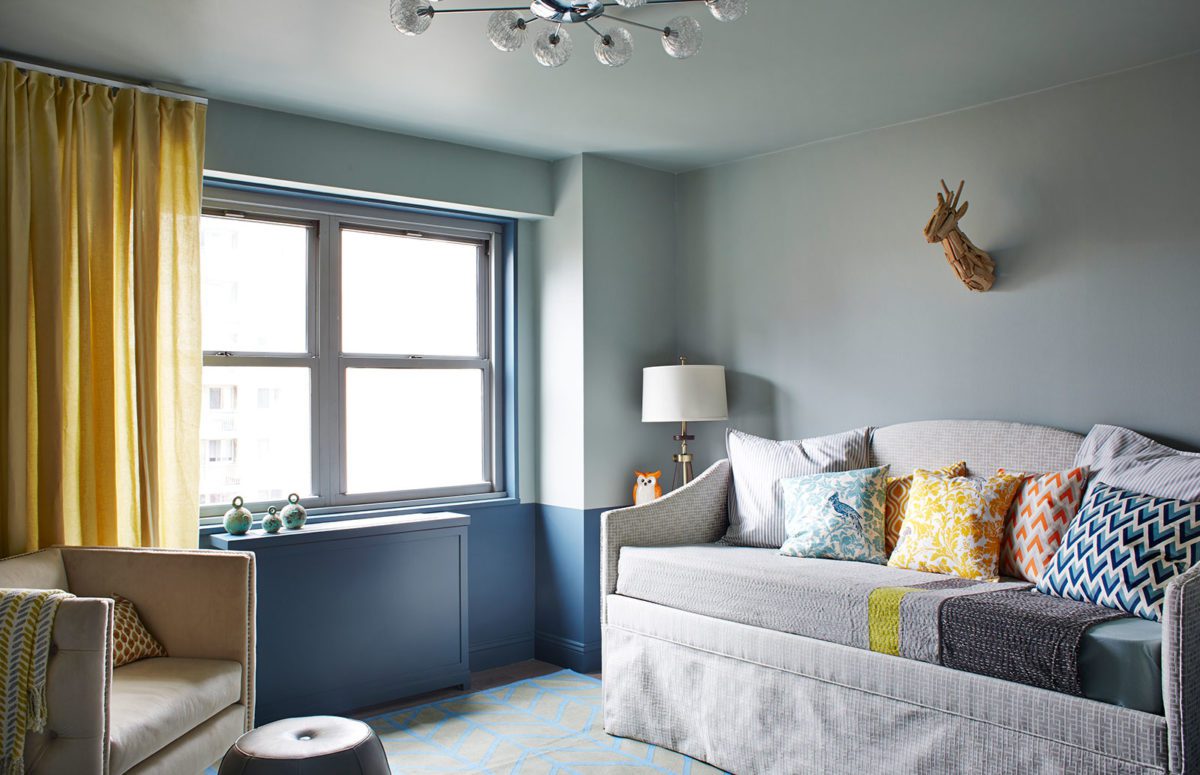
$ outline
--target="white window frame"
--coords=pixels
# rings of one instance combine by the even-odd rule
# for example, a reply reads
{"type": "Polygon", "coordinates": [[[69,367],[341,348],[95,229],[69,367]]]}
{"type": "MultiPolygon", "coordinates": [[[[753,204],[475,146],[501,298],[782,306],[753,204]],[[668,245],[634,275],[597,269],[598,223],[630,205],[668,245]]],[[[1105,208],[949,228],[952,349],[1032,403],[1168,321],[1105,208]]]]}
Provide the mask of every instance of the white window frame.
{"type": "MultiPolygon", "coordinates": [[[[203,214],[309,225],[306,352],[300,353],[254,353],[206,350],[203,355],[204,366],[299,367],[310,368],[312,485],[315,495],[300,500],[313,516],[502,498],[506,498],[505,433],[503,282],[504,225],[496,222],[413,211],[388,204],[301,193],[276,193],[207,183],[204,190],[203,214]],[[360,494],[346,494],[345,379],[348,368],[421,369],[469,369],[483,372],[483,468],[479,484],[360,494]],[[341,241],[337,236],[343,228],[449,240],[476,245],[480,269],[478,279],[480,353],[474,356],[438,356],[342,352],[340,339],[341,241]]],[[[203,524],[216,523],[228,505],[203,505],[200,512],[203,524]]],[[[245,502],[253,512],[265,511],[274,501],[245,502]]],[[[255,303],[276,303],[281,300],[265,299],[255,303]]]]}

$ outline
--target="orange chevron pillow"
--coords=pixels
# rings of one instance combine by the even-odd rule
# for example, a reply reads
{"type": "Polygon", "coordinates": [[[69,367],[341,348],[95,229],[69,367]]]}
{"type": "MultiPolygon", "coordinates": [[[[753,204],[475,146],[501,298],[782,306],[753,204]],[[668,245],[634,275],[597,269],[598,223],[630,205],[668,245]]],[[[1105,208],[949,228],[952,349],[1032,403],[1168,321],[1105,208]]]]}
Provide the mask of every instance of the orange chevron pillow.
{"type": "MultiPolygon", "coordinates": [[[[913,474],[901,477],[889,477],[887,483],[887,494],[885,508],[885,532],[886,554],[890,556],[897,543],[906,511],[913,480],[913,474]]],[[[968,476],[968,469],[965,462],[961,461],[952,465],[939,469],[935,473],[958,477],[968,476]]]]}
{"type": "Polygon", "coordinates": [[[1028,476],[1021,487],[1009,511],[1000,557],[1000,568],[1002,574],[1038,583],[1059,546],[1078,510],[1089,473],[1088,467],[1078,467],[1068,470],[1042,475],[1028,476]]]}

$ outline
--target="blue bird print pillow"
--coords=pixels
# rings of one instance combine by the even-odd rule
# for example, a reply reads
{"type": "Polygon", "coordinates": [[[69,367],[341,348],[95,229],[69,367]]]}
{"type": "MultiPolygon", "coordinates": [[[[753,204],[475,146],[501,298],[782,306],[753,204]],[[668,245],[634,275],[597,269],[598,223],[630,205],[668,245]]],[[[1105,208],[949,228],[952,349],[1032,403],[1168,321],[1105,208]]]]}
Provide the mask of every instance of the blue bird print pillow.
{"type": "Polygon", "coordinates": [[[822,473],[780,480],[785,506],[787,539],[780,551],[781,555],[869,562],[880,564],[888,562],[885,547],[885,513],[888,466],[842,472],[822,473]]]}

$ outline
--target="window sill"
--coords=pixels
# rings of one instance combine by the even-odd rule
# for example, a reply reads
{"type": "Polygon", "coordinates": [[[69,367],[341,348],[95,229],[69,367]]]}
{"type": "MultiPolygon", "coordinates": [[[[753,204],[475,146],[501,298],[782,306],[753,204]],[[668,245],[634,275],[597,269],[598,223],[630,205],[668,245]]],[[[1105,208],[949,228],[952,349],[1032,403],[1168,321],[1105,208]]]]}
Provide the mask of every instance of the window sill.
{"type": "Polygon", "coordinates": [[[272,535],[256,530],[244,535],[234,536],[222,533],[211,537],[210,542],[215,548],[234,551],[247,550],[252,551],[259,548],[275,548],[316,543],[327,540],[359,539],[403,533],[450,528],[466,528],[470,523],[470,516],[449,512],[440,512],[431,514],[409,515],[396,515],[356,520],[344,520],[315,525],[302,530],[284,530],[272,535]]]}
{"type": "MultiPolygon", "coordinates": [[[[489,499],[409,506],[377,508],[366,508],[356,511],[321,514],[311,514],[305,524],[309,525],[360,520],[403,515],[446,512],[469,512],[475,510],[517,505],[521,502],[518,498],[506,496],[489,499]]],[[[202,549],[211,544],[206,540],[209,536],[226,533],[221,522],[200,525],[199,532],[202,549]]],[[[261,518],[256,518],[250,529],[261,530],[261,518]]]]}

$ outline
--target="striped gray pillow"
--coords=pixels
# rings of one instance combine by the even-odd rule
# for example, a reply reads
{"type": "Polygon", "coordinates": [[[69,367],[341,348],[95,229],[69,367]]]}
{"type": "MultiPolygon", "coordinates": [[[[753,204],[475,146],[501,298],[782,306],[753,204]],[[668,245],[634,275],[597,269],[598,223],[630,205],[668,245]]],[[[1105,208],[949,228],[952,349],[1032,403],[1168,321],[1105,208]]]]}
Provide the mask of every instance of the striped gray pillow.
{"type": "Polygon", "coordinates": [[[782,479],[819,473],[849,471],[868,467],[869,445],[869,427],[828,436],[798,441],[776,441],[762,438],[731,429],[727,430],[726,441],[733,479],[729,497],[729,525],[723,542],[733,545],[772,548],[779,548],[787,540],[784,496],[778,481],[782,479]]]}
{"type": "Polygon", "coordinates": [[[1096,425],[1088,434],[1075,458],[1075,466],[1088,466],[1093,472],[1093,481],[1098,481],[1140,494],[1186,501],[1200,501],[1200,453],[1186,452],[1176,450],[1125,428],[1106,425],[1096,425]]]}

